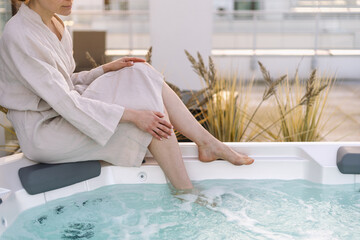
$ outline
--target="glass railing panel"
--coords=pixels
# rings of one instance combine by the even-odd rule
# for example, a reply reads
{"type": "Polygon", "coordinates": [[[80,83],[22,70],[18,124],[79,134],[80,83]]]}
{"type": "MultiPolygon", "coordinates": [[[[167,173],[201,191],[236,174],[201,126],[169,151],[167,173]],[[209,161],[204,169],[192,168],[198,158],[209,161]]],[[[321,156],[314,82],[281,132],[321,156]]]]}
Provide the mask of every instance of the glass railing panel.
{"type": "Polygon", "coordinates": [[[107,35],[107,49],[141,49],[150,47],[149,26],[149,15],[148,11],[144,11],[140,10],[141,11],[75,11],[68,17],[63,17],[63,19],[68,25],[71,31],[89,30],[96,31],[106,31],[107,35]]]}
{"type": "Polygon", "coordinates": [[[358,24],[360,19],[360,12],[302,12],[280,11],[227,11],[229,12],[221,11],[220,15],[217,11],[214,15],[213,34],[213,48],[258,49],[360,49],[360,24],[358,24]]]}

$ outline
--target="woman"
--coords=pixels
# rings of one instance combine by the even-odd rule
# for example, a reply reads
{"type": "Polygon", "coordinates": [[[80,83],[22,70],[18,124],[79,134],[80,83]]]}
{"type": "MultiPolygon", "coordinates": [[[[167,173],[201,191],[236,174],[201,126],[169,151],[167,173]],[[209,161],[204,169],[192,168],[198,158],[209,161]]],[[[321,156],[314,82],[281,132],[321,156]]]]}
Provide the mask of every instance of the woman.
{"type": "Polygon", "coordinates": [[[237,153],[210,135],[194,118],[174,92],[163,81],[162,75],[141,59],[124,57],[89,71],[74,74],[75,65],[72,55],[72,43],[70,35],[57,14],[68,16],[71,12],[72,0],[29,0],[21,4],[19,11],[6,25],[0,43],[0,104],[10,110],[7,115],[14,127],[25,156],[36,161],[48,163],[57,163],[98,159],[122,166],[139,166],[148,148],[174,187],[178,189],[191,189],[192,185],[186,172],[177,141],[173,133],[173,126],[198,145],[199,157],[201,161],[207,162],[222,158],[236,165],[251,164],[254,160],[244,155],[237,153]]]}

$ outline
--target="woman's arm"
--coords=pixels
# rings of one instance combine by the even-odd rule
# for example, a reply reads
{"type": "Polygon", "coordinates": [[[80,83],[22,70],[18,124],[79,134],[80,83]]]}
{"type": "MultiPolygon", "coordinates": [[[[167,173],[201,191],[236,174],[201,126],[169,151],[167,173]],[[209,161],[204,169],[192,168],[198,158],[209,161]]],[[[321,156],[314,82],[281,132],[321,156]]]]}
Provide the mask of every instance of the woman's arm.
{"type": "Polygon", "coordinates": [[[162,138],[169,138],[172,133],[173,126],[169,122],[164,119],[164,114],[160,113],[160,112],[140,110],[125,109],[122,117],[120,122],[129,122],[133,123],[140,129],[151,134],[151,135],[159,140],[162,140],[162,138]]]}
{"type": "Polygon", "coordinates": [[[83,71],[75,73],[74,72],[71,76],[71,79],[74,85],[89,85],[97,78],[104,74],[104,71],[101,65],[89,71],[83,71]]]}
{"type": "Polygon", "coordinates": [[[103,74],[112,71],[116,71],[121,69],[125,67],[129,67],[133,65],[135,61],[136,62],[145,62],[145,60],[140,58],[128,57],[125,57],[118,59],[109,63],[104,64],[89,71],[83,71],[71,74],[71,79],[74,85],[90,85],[95,79],[99,77],[103,74]]]}
{"type": "Polygon", "coordinates": [[[125,67],[127,67],[134,66],[132,65],[136,62],[145,62],[145,60],[140,58],[132,57],[124,57],[119,59],[118,59],[109,63],[107,63],[103,65],[102,66],[104,73],[112,71],[116,71],[121,69],[125,67]]]}

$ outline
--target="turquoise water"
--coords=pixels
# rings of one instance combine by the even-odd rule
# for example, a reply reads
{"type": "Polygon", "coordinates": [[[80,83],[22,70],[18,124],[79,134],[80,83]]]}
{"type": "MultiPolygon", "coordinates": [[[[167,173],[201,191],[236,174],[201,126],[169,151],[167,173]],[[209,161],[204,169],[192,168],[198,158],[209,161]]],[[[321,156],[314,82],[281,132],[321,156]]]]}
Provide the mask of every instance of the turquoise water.
{"type": "Polygon", "coordinates": [[[353,185],[326,185],[316,184],[301,180],[291,181],[269,180],[207,180],[194,183],[199,193],[173,196],[167,185],[144,184],[140,185],[113,185],[100,188],[96,190],[53,201],[41,206],[25,211],[4,234],[1,238],[5,240],[56,239],[117,239],[239,239],[243,240],[250,239],[327,239],[347,239],[351,240],[360,239],[360,192],[356,191],[353,185]]]}

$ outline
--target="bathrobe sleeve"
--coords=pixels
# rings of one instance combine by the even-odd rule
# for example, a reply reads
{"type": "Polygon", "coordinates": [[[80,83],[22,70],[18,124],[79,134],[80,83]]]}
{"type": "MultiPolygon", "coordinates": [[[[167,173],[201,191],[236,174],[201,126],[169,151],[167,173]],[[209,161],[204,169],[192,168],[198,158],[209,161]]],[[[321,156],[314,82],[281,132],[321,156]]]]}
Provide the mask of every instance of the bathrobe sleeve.
{"type": "Polygon", "coordinates": [[[77,73],[73,73],[71,76],[71,80],[75,88],[75,90],[81,94],[85,91],[90,84],[97,78],[104,74],[104,72],[102,66],[100,66],[98,67],[93,69],[89,71],[82,71],[77,73]]]}
{"type": "Polygon", "coordinates": [[[13,66],[11,71],[23,85],[49,104],[55,111],[75,127],[101,145],[105,145],[113,134],[124,112],[124,108],[115,104],[110,104],[96,100],[83,97],[75,90],[71,90],[64,76],[57,69],[56,54],[54,51],[43,46],[37,41],[25,35],[14,36],[14,39],[6,39],[7,43],[7,47],[4,53],[10,66],[13,66]]]}
{"type": "Polygon", "coordinates": [[[77,73],[73,73],[71,76],[71,79],[74,85],[89,85],[97,78],[104,74],[104,72],[102,66],[100,66],[88,71],[82,71],[77,73]]]}

